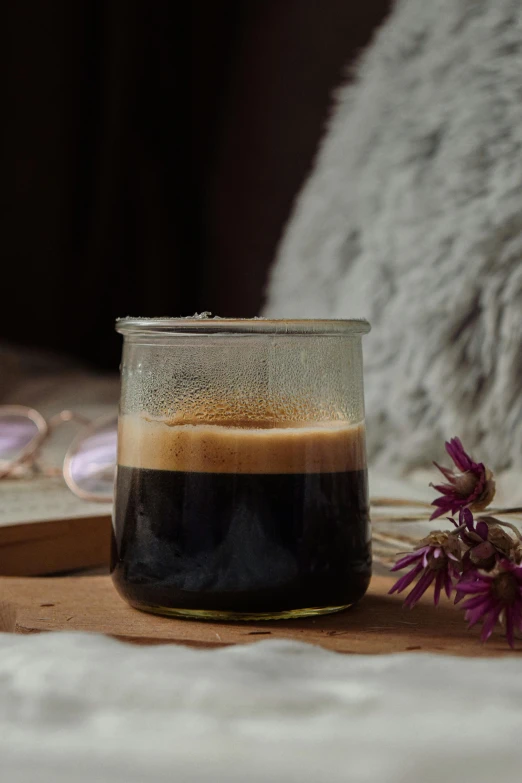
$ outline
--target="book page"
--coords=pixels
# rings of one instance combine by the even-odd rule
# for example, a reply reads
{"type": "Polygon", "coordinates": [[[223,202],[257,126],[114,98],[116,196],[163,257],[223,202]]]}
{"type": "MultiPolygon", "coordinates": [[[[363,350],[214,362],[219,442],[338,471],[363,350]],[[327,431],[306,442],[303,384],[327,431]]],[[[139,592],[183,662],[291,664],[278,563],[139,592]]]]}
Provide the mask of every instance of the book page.
{"type": "Polygon", "coordinates": [[[10,479],[0,479],[0,527],[43,521],[110,515],[112,509],[112,504],[86,501],[76,497],[66,485],[62,476],[53,477],[35,476],[30,478],[10,479]]]}

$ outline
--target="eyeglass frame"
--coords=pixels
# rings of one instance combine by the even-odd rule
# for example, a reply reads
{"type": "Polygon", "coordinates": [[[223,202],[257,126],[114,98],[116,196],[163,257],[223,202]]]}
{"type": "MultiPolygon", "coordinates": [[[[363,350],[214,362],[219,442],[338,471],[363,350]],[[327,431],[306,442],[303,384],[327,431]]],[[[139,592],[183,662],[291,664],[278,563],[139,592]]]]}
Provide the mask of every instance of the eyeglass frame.
{"type": "Polygon", "coordinates": [[[76,448],[88,433],[96,431],[115,418],[113,414],[98,417],[92,420],[76,412],[66,409],[46,420],[44,416],[35,409],[28,406],[0,404],[0,416],[4,414],[25,417],[31,420],[36,426],[38,431],[28,444],[12,460],[7,460],[4,466],[0,460],[0,480],[9,477],[17,467],[26,464],[35,464],[39,450],[45,441],[60,424],[74,421],[83,425],[82,429],[74,436],[66,452],[61,470],[64,480],[71,491],[79,498],[93,502],[108,503],[113,501],[113,496],[95,494],[82,489],[74,480],[71,468],[72,457],[76,452],[76,448]]]}

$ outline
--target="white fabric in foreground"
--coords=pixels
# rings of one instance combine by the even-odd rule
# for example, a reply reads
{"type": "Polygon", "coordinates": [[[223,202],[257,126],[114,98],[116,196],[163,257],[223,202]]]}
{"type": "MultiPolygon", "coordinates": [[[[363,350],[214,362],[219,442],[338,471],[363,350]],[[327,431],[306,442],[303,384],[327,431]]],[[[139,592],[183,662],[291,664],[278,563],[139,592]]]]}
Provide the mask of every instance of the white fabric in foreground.
{"type": "Polygon", "coordinates": [[[261,781],[415,783],[464,783],[519,778],[522,762],[522,664],[521,659],[471,660],[423,655],[373,656],[344,656],[296,643],[274,641],[210,651],[171,646],[138,648],[95,635],[63,633],[32,637],[0,636],[0,779],[20,783],[108,783],[148,781],[257,783],[261,781]]]}

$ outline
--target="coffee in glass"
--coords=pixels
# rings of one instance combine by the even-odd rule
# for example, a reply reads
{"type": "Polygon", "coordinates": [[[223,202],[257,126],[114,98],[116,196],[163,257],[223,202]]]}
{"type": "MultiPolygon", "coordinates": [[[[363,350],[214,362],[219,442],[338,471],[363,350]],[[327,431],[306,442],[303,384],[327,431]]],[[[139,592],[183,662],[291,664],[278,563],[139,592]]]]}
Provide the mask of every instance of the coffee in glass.
{"type": "Polygon", "coordinates": [[[369,583],[371,564],[361,362],[361,335],[369,329],[365,322],[196,319],[124,320],[117,325],[125,336],[113,544],[113,577],[119,592],[135,607],[163,614],[220,619],[280,618],[325,613],[345,608],[361,598],[369,583]]]}

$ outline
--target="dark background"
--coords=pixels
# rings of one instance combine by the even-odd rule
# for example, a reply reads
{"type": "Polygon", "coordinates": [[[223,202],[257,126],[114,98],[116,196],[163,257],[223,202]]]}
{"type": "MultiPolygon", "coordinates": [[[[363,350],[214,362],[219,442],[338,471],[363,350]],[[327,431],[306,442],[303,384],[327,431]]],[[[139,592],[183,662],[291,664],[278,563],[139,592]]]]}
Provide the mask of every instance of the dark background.
{"type": "Polygon", "coordinates": [[[1,231],[4,288],[0,340],[63,351],[101,367],[117,367],[121,345],[112,328],[116,315],[188,315],[206,309],[224,316],[253,316],[260,311],[267,272],[293,201],[311,165],[330,108],[332,92],[388,11],[391,0],[196,0],[11,0],[4,9],[1,36],[4,107],[0,158],[3,225],[1,231]]]}

